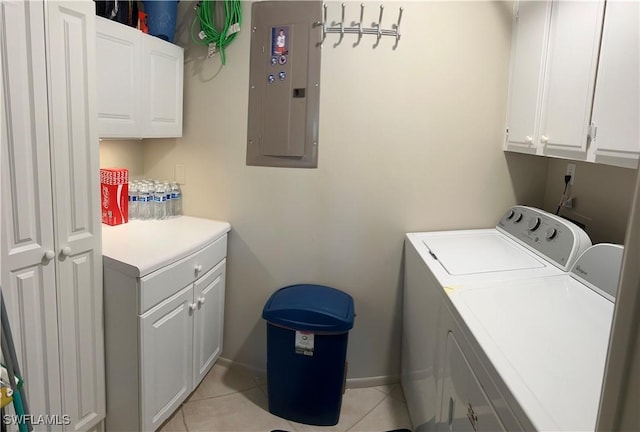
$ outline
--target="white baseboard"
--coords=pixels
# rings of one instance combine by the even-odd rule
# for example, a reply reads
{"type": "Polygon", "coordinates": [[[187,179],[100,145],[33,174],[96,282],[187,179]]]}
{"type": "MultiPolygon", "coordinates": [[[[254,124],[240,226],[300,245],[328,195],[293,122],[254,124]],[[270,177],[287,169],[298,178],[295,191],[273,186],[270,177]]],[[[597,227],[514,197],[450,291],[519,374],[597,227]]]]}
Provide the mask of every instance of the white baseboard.
{"type": "MultiPolygon", "coordinates": [[[[361,378],[347,378],[346,383],[346,388],[362,388],[396,384],[396,383],[401,382],[399,376],[381,376],[361,378]]],[[[266,382],[267,375],[266,370],[253,367],[249,365],[221,357],[220,357],[217,362],[220,366],[231,367],[241,369],[251,374],[255,377],[266,382]]]]}

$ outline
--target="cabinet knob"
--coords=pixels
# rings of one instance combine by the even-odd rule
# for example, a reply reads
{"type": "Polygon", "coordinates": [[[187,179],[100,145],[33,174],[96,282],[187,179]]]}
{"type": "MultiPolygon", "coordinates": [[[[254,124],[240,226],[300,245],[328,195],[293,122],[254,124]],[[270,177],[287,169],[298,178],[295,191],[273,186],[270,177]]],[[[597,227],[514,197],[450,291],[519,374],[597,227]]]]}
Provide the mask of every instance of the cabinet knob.
{"type": "Polygon", "coordinates": [[[533,143],[533,137],[531,136],[526,136],[525,139],[526,143],[530,144],[533,143]]]}
{"type": "Polygon", "coordinates": [[[199,265],[199,264],[195,266],[195,269],[196,273],[200,273],[202,270],[202,265],[199,265]]]}
{"type": "Polygon", "coordinates": [[[65,247],[61,249],[61,253],[63,256],[67,256],[71,255],[71,248],[68,246],[65,247]]]}
{"type": "Polygon", "coordinates": [[[189,308],[190,312],[192,312],[196,310],[197,308],[197,304],[195,303],[191,303],[190,305],[189,303],[189,308]]]}
{"type": "Polygon", "coordinates": [[[49,250],[45,252],[44,257],[47,260],[52,260],[55,256],[55,252],[53,250],[49,250]]]}
{"type": "Polygon", "coordinates": [[[549,140],[549,139],[546,135],[542,135],[540,138],[540,140],[543,144],[547,144],[549,140]]]}
{"type": "Polygon", "coordinates": [[[197,300],[198,305],[201,305],[205,303],[205,298],[203,297],[199,297],[197,300]]]}

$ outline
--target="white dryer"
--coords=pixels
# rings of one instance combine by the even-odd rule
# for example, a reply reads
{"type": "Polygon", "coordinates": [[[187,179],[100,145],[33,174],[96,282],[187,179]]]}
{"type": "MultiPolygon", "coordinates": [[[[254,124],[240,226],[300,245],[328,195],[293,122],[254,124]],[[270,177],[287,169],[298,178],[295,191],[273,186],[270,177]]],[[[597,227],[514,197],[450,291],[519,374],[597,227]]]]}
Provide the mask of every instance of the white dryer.
{"type": "Polygon", "coordinates": [[[445,294],[474,284],[539,278],[566,274],[581,253],[591,246],[591,241],[583,230],[566,220],[538,209],[516,205],[507,211],[495,227],[490,229],[416,233],[407,233],[405,244],[405,275],[403,307],[402,383],[412,421],[417,431],[436,430],[443,421],[440,410],[445,362],[447,333],[443,331],[449,315],[444,305],[445,294]]]}
{"type": "Polygon", "coordinates": [[[595,428],[623,250],[621,245],[598,244],[585,251],[568,274],[514,281],[484,282],[447,292],[446,305],[451,317],[444,329],[447,335],[445,364],[442,389],[441,430],[454,431],[498,430],[591,431],[595,428]],[[481,397],[492,385],[501,395],[481,397]],[[464,364],[474,364],[471,371],[464,364]],[[465,343],[467,349],[459,347],[465,343]]]}

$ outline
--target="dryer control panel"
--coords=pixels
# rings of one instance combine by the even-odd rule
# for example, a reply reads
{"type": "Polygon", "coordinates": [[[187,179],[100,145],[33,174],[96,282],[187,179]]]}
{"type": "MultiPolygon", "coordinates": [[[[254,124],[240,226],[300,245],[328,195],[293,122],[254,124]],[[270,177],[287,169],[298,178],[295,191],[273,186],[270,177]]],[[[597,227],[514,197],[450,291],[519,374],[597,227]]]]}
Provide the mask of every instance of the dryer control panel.
{"type": "Polygon", "coordinates": [[[550,261],[563,270],[568,271],[582,253],[591,245],[591,241],[585,231],[571,222],[560,217],[539,209],[523,206],[514,206],[507,211],[497,224],[496,228],[524,246],[550,261]]]}

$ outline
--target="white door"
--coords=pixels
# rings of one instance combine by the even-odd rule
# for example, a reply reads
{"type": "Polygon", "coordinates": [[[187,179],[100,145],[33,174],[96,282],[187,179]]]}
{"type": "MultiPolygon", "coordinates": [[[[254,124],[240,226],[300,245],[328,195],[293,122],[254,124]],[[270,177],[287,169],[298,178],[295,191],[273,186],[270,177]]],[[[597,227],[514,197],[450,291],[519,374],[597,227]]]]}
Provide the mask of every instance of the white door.
{"type": "Polygon", "coordinates": [[[595,161],[636,169],[640,152],[640,4],[636,1],[613,1],[607,3],[593,107],[592,121],[597,128],[593,149],[595,161]]]}
{"type": "Polygon", "coordinates": [[[505,149],[526,153],[536,153],[538,138],[537,134],[539,123],[539,108],[541,101],[545,54],[548,37],[551,1],[520,1],[516,6],[514,18],[511,57],[511,66],[508,111],[506,130],[507,137],[505,149]]]}
{"type": "Polygon", "coordinates": [[[443,382],[442,413],[443,422],[438,430],[445,432],[497,432],[506,430],[495,411],[480,382],[479,382],[452,332],[449,331],[446,342],[446,352],[445,363],[449,369],[445,374],[443,382]]]}
{"type": "Polygon", "coordinates": [[[141,81],[142,67],[142,33],[137,29],[97,16],[96,21],[97,83],[98,135],[104,138],[121,138],[139,137],[141,133],[142,97],[141,81]]]}
{"type": "Polygon", "coordinates": [[[604,6],[604,1],[554,1],[552,5],[550,33],[546,66],[540,133],[540,140],[546,155],[582,159],[586,159],[587,140],[591,111],[604,6]]]}
{"type": "Polygon", "coordinates": [[[192,390],[193,340],[193,314],[197,306],[193,301],[193,286],[189,285],[178,293],[142,315],[140,319],[141,342],[140,365],[142,380],[140,399],[141,413],[141,431],[153,431],[176,410],[192,390]]]}
{"type": "Polygon", "coordinates": [[[46,2],[47,51],[53,54],[48,58],[49,98],[51,125],[51,144],[53,164],[54,222],[57,251],[57,274],[63,409],[72,421],[67,430],[88,431],[105,417],[105,405],[101,238],[101,227],[99,211],[99,184],[98,139],[96,131],[95,84],[95,4],[90,1],[70,1],[66,2],[46,2]]]}
{"type": "MultiPolygon", "coordinates": [[[[43,2],[1,1],[0,6],[0,45],[2,64],[2,85],[4,92],[2,102],[2,177],[1,181],[2,241],[1,251],[2,271],[1,285],[22,374],[25,380],[31,414],[61,414],[57,319],[53,228],[46,76],[44,18],[43,2]]],[[[36,426],[34,430],[51,430],[51,426],[36,426]]]]}
{"type": "Polygon", "coordinates": [[[198,385],[221,354],[223,343],[224,304],[225,270],[226,260],[223,261],[195,282],[194,298],[198,308],[194,317],[194,371],[193,379],[194,387],[198,385]]]}
{"type": "Polygon", "coordinates": [[[142,137],[182,137],[183,85],[183,49],[177,46],[155,37],[144,35],[143,40],[143,75],[144,95],[147,105],[144,113],[142,137]]]}

